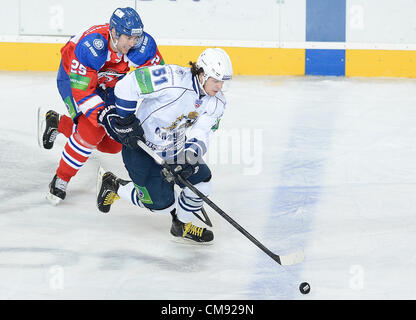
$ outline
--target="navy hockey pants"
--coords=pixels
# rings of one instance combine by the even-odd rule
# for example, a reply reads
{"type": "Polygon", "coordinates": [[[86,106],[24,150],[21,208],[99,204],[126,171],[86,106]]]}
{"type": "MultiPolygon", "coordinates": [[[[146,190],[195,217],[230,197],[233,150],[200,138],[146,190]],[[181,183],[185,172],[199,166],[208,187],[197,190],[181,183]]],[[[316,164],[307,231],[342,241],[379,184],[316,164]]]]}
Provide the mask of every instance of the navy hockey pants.
{"type": "MultiPolygon", "coordinates": [[[[162,167],[156,163],[154,159],[141,149],[135,150],[123,146],[122,153],[123,160],[130,177],[135,185],[140,200],[146,208],[154,210],[161,210],[167,208],[173,204],[175,200],[174,193],[174,185],[166,181],[161,173],[162,167]]],[[[199,165],[199,171],[187,179],[194,185],[204,181],[206,182],[210,180],[211,176],[211,172],[208,166],[204,163],[199,165]]],[[[181,185],[179,186],[182,188],[185,186],[181,185]]]]}

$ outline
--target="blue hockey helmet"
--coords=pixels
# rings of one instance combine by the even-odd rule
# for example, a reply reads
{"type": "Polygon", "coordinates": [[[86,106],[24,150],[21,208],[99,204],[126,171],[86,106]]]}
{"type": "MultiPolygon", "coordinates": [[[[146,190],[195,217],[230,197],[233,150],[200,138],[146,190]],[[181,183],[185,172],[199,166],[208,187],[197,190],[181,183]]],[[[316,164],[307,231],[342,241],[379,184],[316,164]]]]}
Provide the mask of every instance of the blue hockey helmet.
{"type": "Polygon", "coordinates": [[[136,36],[139,38],[141,38],[143,34],[143,24],[139,15],[134,9],[130,7],[124,8],[117,8],[113,13],[110,19],[110,30],[115,29],[118,38],[120,34],[124,34],[128,36],[136,36]]]}

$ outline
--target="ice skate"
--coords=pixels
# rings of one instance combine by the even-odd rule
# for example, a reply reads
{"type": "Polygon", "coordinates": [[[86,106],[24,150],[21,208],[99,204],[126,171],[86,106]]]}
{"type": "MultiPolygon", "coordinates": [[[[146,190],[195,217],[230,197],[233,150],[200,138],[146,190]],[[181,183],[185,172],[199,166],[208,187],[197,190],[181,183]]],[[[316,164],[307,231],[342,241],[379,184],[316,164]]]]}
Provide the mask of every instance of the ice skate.
{"type": "Polygon", "coordinates": [[[105,171],[101,166],[98,171],[97,186],[97,206],[100,211],[106,213],[110,211],[111,206],[116,200],[121,199],[117,193],[120,185],[124,185],[129,182],[116,177],[113,173],[109,172],[105,172],[105,171]]]}
{"type": "Polygon", "coordinates": [[[213,238],[214,240],[213,232],[205,228],[199,227],[192,224],[192,222],[186,223],[181,222],[177,217],[175,211],[171,212],[172,216],[172,224],[170,232],[175,238],[175,240],[180,240],[180,242],[184,242],[198,244],[212,244],[213,238]]]}
{"type": "Polygon", "coordinates": [[[52,180],[49,186],[50,189],[48,195],[47,193],[46,198],[52,205],[56,205],[60,203],[60,201],[64,200],[66,196],[66,190],[68,182],[61,179],[56,175],[55,175],[52,180]]]}
{"type": "Polygon", "coordinates": [[[43,115],[44,112],[42,108],[38,108],[38,143],[40,147],[47,149],[51,149],[53,146],[56,138],[59,133],[58,128],[59,119],[60,115],[56,112],[52,110],[47,111],[45,115],[43,115]]]}

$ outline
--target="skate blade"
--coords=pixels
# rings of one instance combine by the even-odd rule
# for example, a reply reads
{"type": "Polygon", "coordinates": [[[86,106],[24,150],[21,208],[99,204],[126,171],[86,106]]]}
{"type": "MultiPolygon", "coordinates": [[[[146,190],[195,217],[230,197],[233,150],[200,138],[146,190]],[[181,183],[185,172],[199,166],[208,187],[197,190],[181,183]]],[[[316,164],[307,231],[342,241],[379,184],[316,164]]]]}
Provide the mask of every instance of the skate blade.
{"type": "Polygon", "coordinates": [[[193,246],[210,246],[214,244],[214,240],[213,240],[209,242],[197,242],[186,238],[180,237],[178,237],[171,235],[171,241],[177,243],[193,246]]]}
{"type": "Polygon", "coordinates": [[[97,175],[96,186],[96,200],[97,210],[98,208],[98,203],[97,201],[99,193],[101,189],[103,175],[105,174],[106,170],[100,165],[98,169],[97,175]]]}
{"type": "Polygon", "coordinates": [[[45,129],[46,124],[46,120],[45,116],[46,112],[43,107],[38,107],[37,114],[37,136],[38,144],[40,148],[44,149],[43,142],[43,133],[45,129]]]}
{"type": "Polygon", "coordinates": [[[101,188],[103,175],[107,172],[106,171],[100,164],[97,174],[96,187],[96,194],[97,198],[100,191],[101,188]]]}
{"type": "Polygon", "coordinates": [[[54,195],[49,192],[46,196],[45,198],[49,201],[49,203],[53,205],[53,206],[57,206],[62,200],[62,199],[54,195]]]}

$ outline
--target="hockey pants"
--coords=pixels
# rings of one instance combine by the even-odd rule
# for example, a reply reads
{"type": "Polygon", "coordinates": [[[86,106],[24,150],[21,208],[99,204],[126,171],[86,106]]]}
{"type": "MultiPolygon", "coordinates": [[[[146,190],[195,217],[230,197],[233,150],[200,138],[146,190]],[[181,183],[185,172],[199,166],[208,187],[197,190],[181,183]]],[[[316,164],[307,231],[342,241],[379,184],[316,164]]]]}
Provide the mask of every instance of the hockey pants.
{"type": "MultiPolygon", "coordinates": [[[[197,212],[202,208],[203,201],[188,188],[182,185],[180,194],[175,196],[174,185],[166,181],[161,173],[162,167],[155,162],[154,159],[141,149],[135,150],[123,146],[122,151],[123,160],[132,182],[124,186],[120,186],[118,193],[121,197],[131,201],[134,204],[151,210],[155,212],[170,212],[175,208],[179,219],[183,222],[188,222],[192,220],[194,216],[192,212],[197,212]]],[[[199,165],[199,170],[187,180],[208,197],[211,187],[211,172],[208,166],[204,163],[199,165]]]]}

